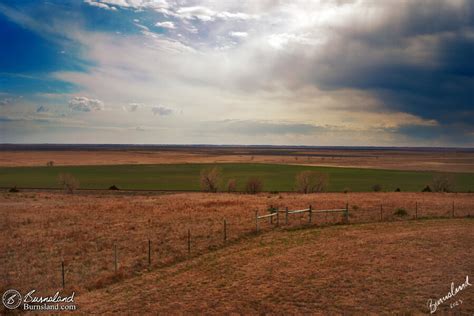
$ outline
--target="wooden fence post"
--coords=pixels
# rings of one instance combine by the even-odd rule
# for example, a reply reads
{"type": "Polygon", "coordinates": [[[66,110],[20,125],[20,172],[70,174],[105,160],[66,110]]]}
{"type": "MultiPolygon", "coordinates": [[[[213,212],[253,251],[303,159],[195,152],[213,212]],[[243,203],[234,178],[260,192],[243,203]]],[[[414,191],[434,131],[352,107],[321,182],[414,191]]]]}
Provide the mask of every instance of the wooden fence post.
{"type": "Polygon", "coordinates": [[[259,229],[258,222],[258,212],[256,209],[255,214],[255,218],[256,228],[256,232],[257,234],[259,229]]]}
{"type": "Polygon", "coordinates": [[[289,212],[288,214],[289,210],[288,212],[288,207],[286,207],[285,216],[285,223],[288,224],[288,218],[289,212]]]}
{"type": "Polygon", "coordinates": [[[223,222],[224,228],[224,243],[226,242],[227,238],[227,226],[226,219],[224,219],[224,224],[223,222]]]}
{"type": "Polygon", "coordinates": [[[279,226],[279,212],[277,208],[276,218],[277,224],[277,226],[279,226]]]}
{"type": "Polygon", "coordinates": [[[188,242],[188,256],[191,252],[191,238],[190,229],[188,229],[187,244],[188,242]]]}
{"type": "Polygon", "coordinates": [[[383,206],[381,203],[380,208],[380,221],[384,220],[383,219],[383,206]]]}
{"type": "Polygon", "coordinates": [[[117,250],[117,246],[118,245],[114,244],[114,269],[116,274],[118,270],[118,265],[117,250]]]}
{"type": "Polygon", "coordinates": [[[151,241],[149,238],[148,243],[148,265],[151,266],[151,241]]]}
{"type": "Polygon", "coordinates": [[[312,223],[312,205],[309,205],[309,223],[312,223]]]}
{"type": "Polygon", "coordinates": [[[418,211],[418,204],[416,200],[415,205],[415,219],[419,218],[418,217],[417,215],[418,211]]]}
{"type": "Polygon", "coordinates": [[[455,211],[454,200],[452,203],[452,216],[454,219],[454,209],[455,211]]]}
{"type": "MultiPolygon", "coordinates": [[[[270,205],[270,214],[273,214],[273,205],[270,205]]],[[[269,216],[271,217],[269,218],[270,224],[273,224],[273,216],[269,216]]]]}
{"type": "Polygon", "coordinates": [[[65,274],[64,261],[61,261],[61,266],[62,282],[62,289],[66,288],[65,287],[65,274]]]}

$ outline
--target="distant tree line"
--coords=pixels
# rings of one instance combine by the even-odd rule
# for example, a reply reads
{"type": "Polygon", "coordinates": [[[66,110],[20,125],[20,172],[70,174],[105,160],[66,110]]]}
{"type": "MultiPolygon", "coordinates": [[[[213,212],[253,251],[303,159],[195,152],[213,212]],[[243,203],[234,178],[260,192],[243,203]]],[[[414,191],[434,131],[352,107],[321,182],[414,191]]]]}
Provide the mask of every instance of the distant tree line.
{"type": "MultiPolygon", "coordinates": [[[[304,170],[295,175],[295,182],[294,191],[305,194],[327,192],[329,183],[329,176],[327,173],[310,170],[304,170]]],[[[202,170],[200,176],[200,182],[201,190],[205,192],[227,192],[231,193],[237,191],[237,179],[229,178],[224,186],[221,168],[215,167],[211,167],[202,170]]],[[[430,184],[425,187],[421,192],[454,192],[454,180],[452,176],[447,174],[435,174],[430,184]]],[[[250,177],[245,181],[243,188],[243,192],[250,194],[255,194],[263,191],[264,186],[262,178],[256,177],[250,177]]],[[[383,185],[375,183],[372,187],[372,191],[377,192],[381,192],[385,191],[383,185]]],[[[351,191],[347,186],[342,192],[347,193],[351,191]]],[[[400,186],[393,191],[401,192],[400,186]]]]}
{"type": "MultiPolygon", "coordinates": [[[[222,172],[220,168],[216,167],[201,169],[200,178],[200,186],[202,191],[215,193],[219,191],[223,192],[225,191],[230,193],[237,191],[237,184],[236,180],[232,178],[228,180],[225,186],[223,186],[222,172]]],[[[307,193],[324,192],[327,188],[328,181],[329,177],[328,174],[312,171],[303,171],[295,176],[295,191],[303,193],[307,193]]],[[[249,194],[256,194],[262,192],[264,187],[263,180],[260,178],[255,176],[247,179],[244,185],[244,189],[243,191],[249,194]]]]}

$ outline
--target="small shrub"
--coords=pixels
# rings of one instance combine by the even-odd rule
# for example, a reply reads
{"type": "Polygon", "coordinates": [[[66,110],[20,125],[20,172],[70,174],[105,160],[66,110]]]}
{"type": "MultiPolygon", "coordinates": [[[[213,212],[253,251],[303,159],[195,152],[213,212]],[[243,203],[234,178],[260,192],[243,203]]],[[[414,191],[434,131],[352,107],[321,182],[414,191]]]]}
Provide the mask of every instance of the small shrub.
{"type": "Polygon", "coordinates": [[[382,185],[378,184],[376,184],[372,186],[372,190],[375,192],[381,192],[383,189],[382,185]]]}
{"type": "Polygon", "coordinates": [[[408,215],[407,211],[403,208],[397,208],[395,212],[394,211],[394,215],[400,217],[404,217],[408,215]]]}
{"type": "Polygon", "coordinates": [[[453,191],[454,181],[452,177],[452,176],[445,174],[439,174],[434,176],[432,181],[431,184],[432,190],[435,192],[451,192],[453,191]]]}
{"type": "Polygon", "coordinates": [[[321,192],[325,192],[327,185],[329,176],[325,173],[318,172],[314,171],[307,170],[301,172],[297,175],[295,180],[296,190],[301,193],[308,194],[306,193],[321,192]]]}
{"type": "Polygon", "coordinates": [[[432,192],[432,191],[429,185],[428,185],[421,191],[424,192],[432,192]]]}
{"type": "Polygon", "coordinates": [[[249,194],[255,194],[261,192],[263,188],[263,184],[261,179],[255,177],[248,179],[248,180],[246,184],[245,191],[249,194]]]}
{"type": "Polygon", "coordinates": [[[66,173],[64,174],[60,174],[58,178],[58,182],[59,184],[64,190],[67,193],[73,194],[75,190],[79,187],[79,181],[73,176],[70,174],[66,173]]]}
{"type": "Polygon", "coordinates": [[[21,192],[17,189],[16,185],[15,187],[10,188],[8,192],[12,193],[16,193],[21,192]]]}
{"type": "Polygon", "coordinates": [[[54,161],[48,161],[46,164],[46,166],[50,167],[54,166],[54,161]]]}
{"type": "Polygon", "coordinates": [[[236,190],[236,180],[234,179],[229,179],[227,183],[227,192],[232,193],[230,192],[235,192],[236,190]]]}
{"type": "Polygon", "coordinates": [[[215,167],[211,168],[207,168],[202,170],[200,176],[200,181],[201,189],[206,192],[217,192],[219,183],[221,180],[221,172],[219,168],[215,167]]]}
{"type": "Polygon", "coordinates": [[[401,192],[400,188],[396,188],[395,192],[401,192]]]}
{"type": "Polygon", "coordinates": [[[352,191],[351,190],[349,187],[345,187],[343,190],[344,193],[348,193],[352,191]]]}
{"type": "Polygon", "coordinates": [[[109,190],[119,190],[119,188],[117,186],[113,185],[109,187],[109,190]]]}

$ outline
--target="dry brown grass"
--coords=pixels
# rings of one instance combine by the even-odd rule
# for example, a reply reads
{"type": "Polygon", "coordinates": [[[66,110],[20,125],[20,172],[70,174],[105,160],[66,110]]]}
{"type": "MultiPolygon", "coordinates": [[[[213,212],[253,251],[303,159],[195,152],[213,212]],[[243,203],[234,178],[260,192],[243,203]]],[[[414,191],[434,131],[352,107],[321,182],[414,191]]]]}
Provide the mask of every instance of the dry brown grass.
{"type": "MultiPolygon", "coordinates": [[[[395,222],[292,231],[277,230],[182,263],[115,284],[107,288],[79,296],[78,303],[84,313],[94,313],[136,311],[143,313],[172,314],[294,314],[424,314],[428,313],[427,300],[439,298],[447,293],[452,281],[457,285],[463,283],[467,274],[472,278],[474,254],[470,249],[474,241],[471,219],[395,222]]],[[[474,310],[474,288],[467,288],[454,299],[440,306],[437,313],[448,312],[471,315],[474,310]],[[448,304],[462,298],[462,305],[453,309],[448,304]]]]}
{"type": "MultiPolygon", "coordinates": [[[[82,293],[89,290],[101,288],[115,282],[147,271],[147,240],[152,240],[152,269],[174,264],[187,258],[187,230],[191,229],[192,243],[192,256],[206,253],[223,245],[223,219],[227,220],[229,242],[252,236],[255,229],[254,214],[256,209],[263,215],[270,205],[282,208],[287,206],[291,209],[305,208],[310,204],[316,209],[340,208],[349,203],[351,222],[379,221],[380,217],[380,204],[383,203],[383,219],[393,221],[407,220],[414,216],[415,202],[418,202],[418,216],[450,216],[453,200],[455,204],[455,215],[460,217],[470,214],[474,205],[473,194],[421,193],[367,193],[285,194],[260,194],[256,195],[191,193],[158,195],[124,195],[119,193],[74,195],[55,193],[2,193],[0,197],[1,217],[0,237],[2,241],[0,252],[0,290],[11,287],[23,290],[34,288],[46,291],[60,288],[60,264],[63,259],[66,266],[66,288],[82,293]],[[114,275],[114,265],[113,248],[115,243],[118,247],[119,275],[114,275]],[[406,218],[399,218],[393,215],[394,209],[404,207],[410,215],[406,218]]],[[[341,214],[315,214],[312,221],[318,225],[341,222],[341,214]]],[[[307,217],[292,215],[288,226],[281,224],[285,228],[307,226],[307,217]]],[[[259,227],[264,231],[270,231],[273,226],[263,220],[259,227]]]]}
{"type": "MultiPolygon", "coordinates": [[[[450,220],[391,222],[290,231],[276,230],[170,267],[160,269],[113,285],[105,289],[79,295],[78,303],[83,313],[115,313],[134,312],[160,314],[300,314],[427,314],[427,299],[436,299],[446,295],[452,282],[459,286],[468,274],[472,283],[474,253],[470,251],[474,242],[473,221],[465,218],[450,220]]],[[[449,312],[470,315],[474,312],[474,288],[470,287],[448,302],[439,307],[438,312],[449,312]],[[450,309],[449,304],[460,298],[464,302],[458,307],[450,309]]]]}
{"type": "Polygon", "coordinates": [[[36,150],[26,151],[1,151],[0,166],[45,166],[48,161],[54,161],[54,165],[99,165],[122,164],[159,164],[184,163],[274,163],[308,165],[354,167],[391,169],[398,170],[427,170],[457,172],[474,172],[474,153],[449,151],[445,152],[395,151],[374,150],[366,151],[362,150],[352,151],[316,149],[306,152],[294,151],[294,155],[290,154],[282,155],[276,154],[260,155],[248,149],[244,151],[240,150],[222,149],[220,151],[190,148],[189,150],[171,151],[162,151],[158,150],[152,151],[129,150],[113,151],[108,150],[86,151],[42,151],[36,150]]]}

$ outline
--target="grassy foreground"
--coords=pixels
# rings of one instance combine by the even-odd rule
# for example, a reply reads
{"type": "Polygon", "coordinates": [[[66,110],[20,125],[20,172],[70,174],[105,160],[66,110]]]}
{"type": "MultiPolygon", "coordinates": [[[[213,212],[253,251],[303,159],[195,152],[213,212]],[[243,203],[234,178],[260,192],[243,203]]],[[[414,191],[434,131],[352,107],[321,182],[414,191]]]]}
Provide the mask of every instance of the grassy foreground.
{"type": "MultiPolygon", "coordinates": [[[[60,173],[69,173],[75,176],[80,182],[80,188],[87,189],[106,189],[115,184],[121,189],[186,190],[199,190],[199,173],[204,168],[216,165],[214,164],[162,164],[158,165],[121,165],[99,166],[73,166],[0,168],[0,187],[37,188],[58,188],[57,178],[60,173]]],[[[222,169],[224,185],[230,177],[236,179],[239,191],[243,189],[246,180],[250,177],[259,177],[264,181],[264,191],[290,191],[294,190],[295,175],[304,170],[316,170],[329,174],[329,191],[342,191],[347,188],[355,192],[371,191],[374,184],[381,184],[386,191],[392,191],[399,187],[402,191],[418,191],[431,182],[434,172],[347,168],[298,166],[292,165],[262,164],[216,164],[222,169]]],[[[472,173],[457,173],[453,175],[455,182],[455,190],[463,192],[474,190],[474,178],[472,173]]]]}

